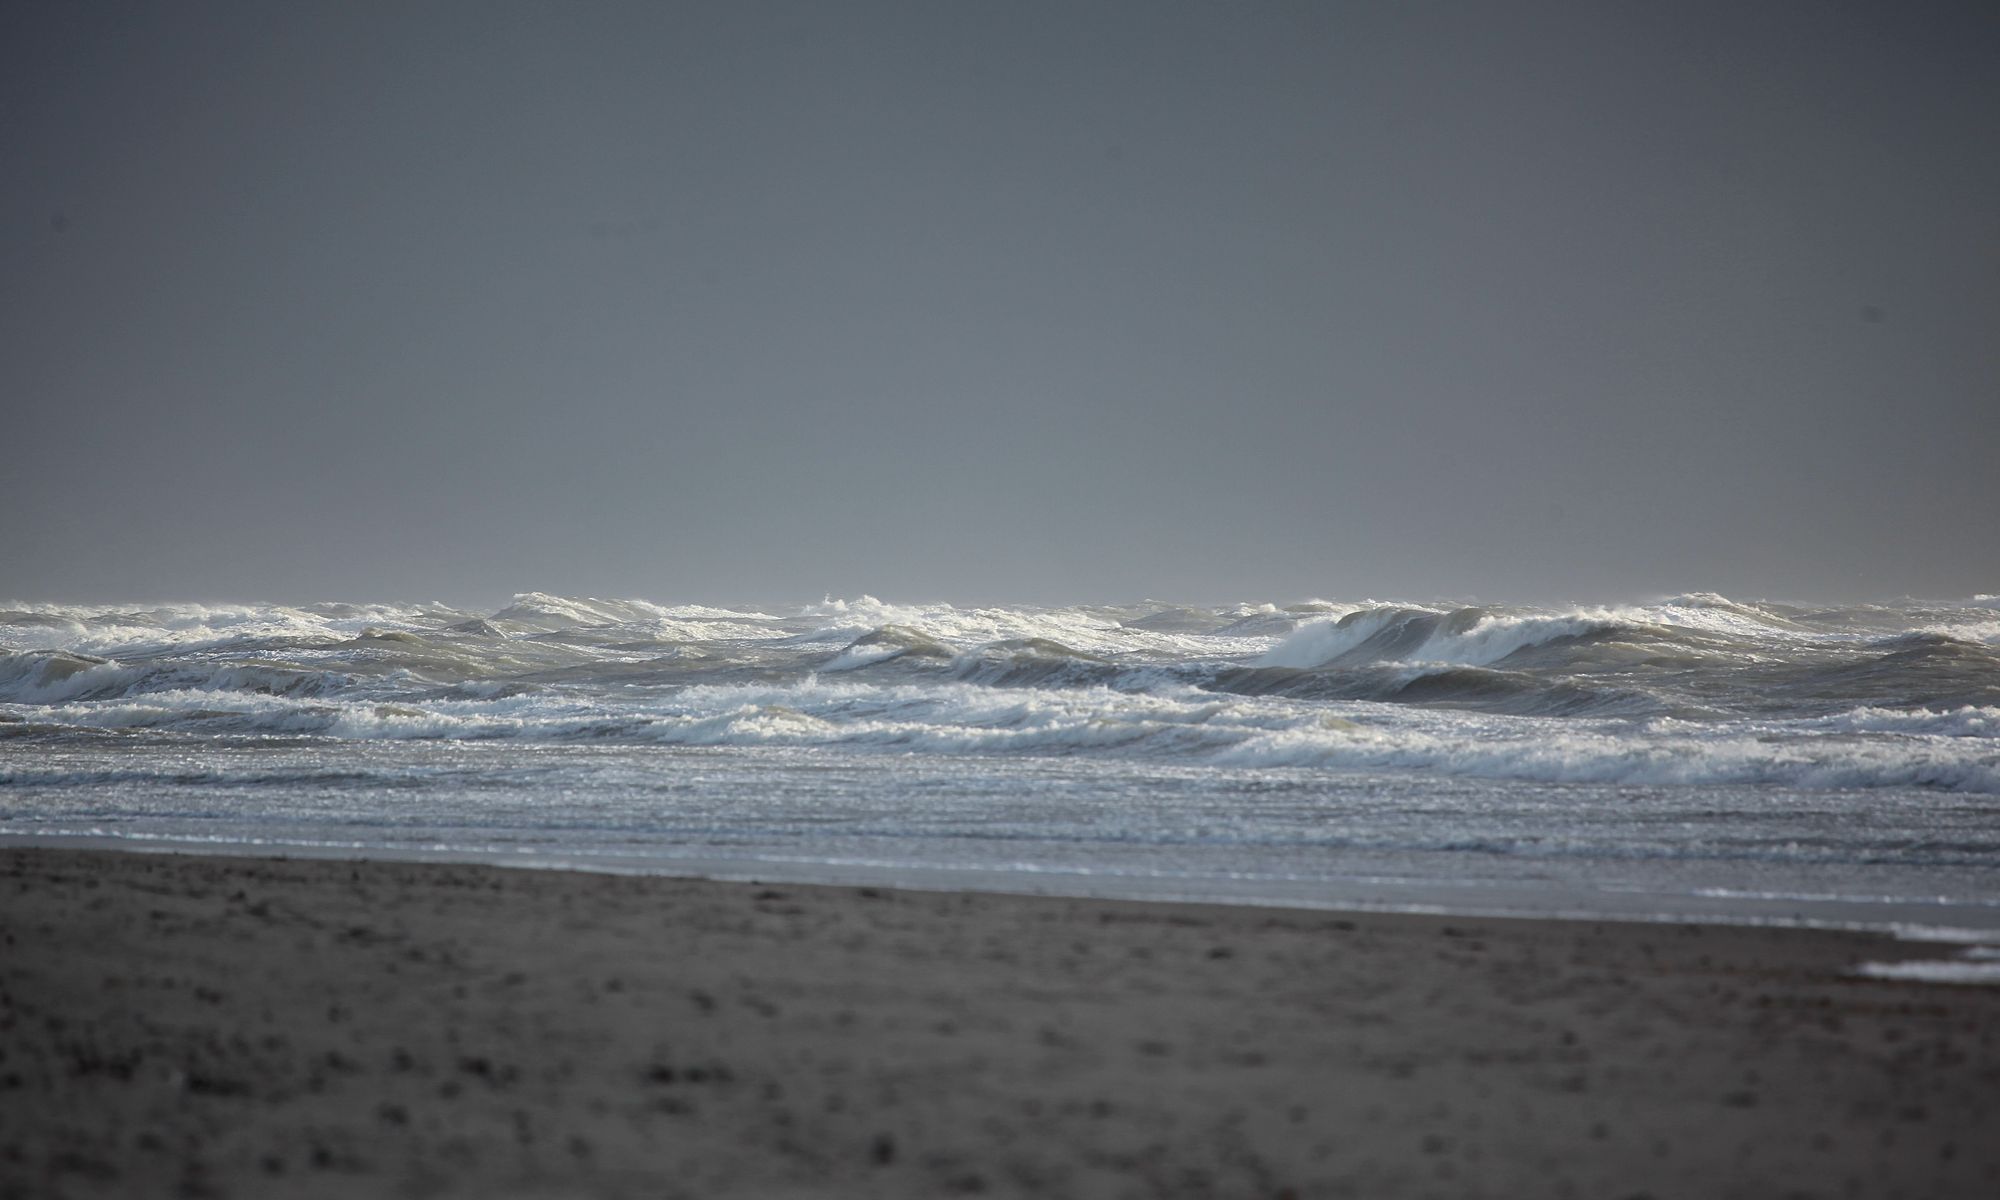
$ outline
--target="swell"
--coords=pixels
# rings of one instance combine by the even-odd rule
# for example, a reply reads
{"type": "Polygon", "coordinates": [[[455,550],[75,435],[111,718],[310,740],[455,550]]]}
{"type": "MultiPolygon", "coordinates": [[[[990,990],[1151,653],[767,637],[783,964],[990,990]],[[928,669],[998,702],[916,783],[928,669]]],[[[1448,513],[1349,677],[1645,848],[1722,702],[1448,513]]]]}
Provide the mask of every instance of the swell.
{"type": "Polygon", "coordinates": [[[528,594],[486,613],[430,605],[174,606],[151,608],[18,607],[0,613],[0,721],[10,745],[98,729],[366,738],[655,740],[678,744],[902,745],[932,752],[1140,753],[1206,760],[1287,728],[1305,762],[1450,771],[1477,754],[1425,758],[1407,736],[1396,754],[1375,760],[1349,743],[1320,747],[1327,721],[1381,724],[1371,707],[1460,716],[1453,743],[1487,716],[1541,719],[1552,734],[1590,726],[1629,743],[1643,779],[1670,777],[1640,724],[1672,719],[1710,739],[1749,720],[1778,721],[1769,760],[1798,759],[1797,772],[1675,768],[1688,778],[1900,780],[1926,786],[1982,786],[1984,761],[1962,745],[1934,770],[1902,767],[1936,751],[1897,738],[1991,739],[1977,721],[1955,732],[1814,726],[1853,711],[1939,715],[2000,708],[2000,653],[1991,604],[1810,610],[1693,594],[1649,605],[1551,609],[1405,604],[963,608],[833,599],[782,612],[528,594]],[[1878,766],[1813,776],[1812,763],[1842,759],[1838,739],[1864,739],[1878,766]],[[1040,712],[1047,729],[994,734],[978,712],[1040,712]],[[1209,705],[1228,716],[1189,721],[1161,714],[1209,705]],[[840,703],[795,703],[837,684],[840,703]]]}
{"type": "Polygon", "coordinates": [[[1440,610],[1403,606],[1360,608],[1341,617],[1303,624],[1259,660],[1256,665],[1301,668],[1346,667],[1385,662],[1432,662],[1468,666],[1518,665],[1556,666],[1593,655],[1630,661],[1659,656],[1698,659],[1727,654],[1755,641],[1747,630],[1709,622],[1676,623],[1665,618],[1665,610],[1582,610],[1559,613],[1516,613],[1473,607],[1440,610]]]}
{"type": "Polygon", "coordinates": [[[32,705],[114,700],[155,693],[188,691],[233,692],[272,696],[304,697],[330,694],[351,685],[353,676],[343,672],[250,663],[158,663],[127,666],[111,660],[62,652],[0,652],[0,700],[32,705]]]}
{"type": "MultiPolygon", "coordinates": [[[[226,709],[131,701],[58,717],[102,729],[166,730],[217,737],[279,734],[358,741],[449,741],[593,742],[656,747],[832,750],[893,755],[1100,756],[1205,767],[1407,773],[1556,784],[1778,787],[1812,789],[1912,788],[1983,794],[2000,792],[2000,707],[1936,713],[1864,708],[1812,719],[1689,722],[1668,718],[1522,716],[1446,711],[1408,704],[1343,705],[1198,691],[1120,692],[1100,688],[1002,689],[967,683],[870,684],[824,680],[778,686],[699,687],[614,710],[540,693],[492,702],[440,702],[418,705],[301,701],[275,697],[226,709]]],[[[16,771],[0,774],[0,783],[59,783],[16,771]]],[[[56,748],[71,744],[72,734],[49,734],[41,743],[56,748]]]]}

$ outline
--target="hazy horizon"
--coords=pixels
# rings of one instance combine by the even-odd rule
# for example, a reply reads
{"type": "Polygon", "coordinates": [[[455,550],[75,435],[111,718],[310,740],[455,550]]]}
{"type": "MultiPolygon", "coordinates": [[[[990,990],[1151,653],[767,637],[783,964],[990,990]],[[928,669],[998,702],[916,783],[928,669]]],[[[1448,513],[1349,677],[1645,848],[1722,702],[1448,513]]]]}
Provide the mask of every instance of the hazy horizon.
{"type": "Polygon", "coordinates": [[[531,590],[681,603],[875,596],[894,603],[1295,602],[1314,597],[1611,603],[1697,591],[1814,603],[2000,593],[2000,71],[2000,10],[1978,4],[584,4],[13,4],[0,15],[0,598],[60,602],[430,600],[479,605],[531,590]]]}
{"type": "Polygon", "coordinates": [[[1285,595],[998,596],[943,593],[879,594],[868,591],[803,595],[590,593],[542,588],[483,594],[380,593],[281,596],[261,593],[198,595],[167,594],[88,599],[0,594],[0,608],[34,611],[76,608],[131,612],[151,609],[304,608],[351,606],[355,608],[420,609],[435,606],[462,613],[492,615],[528,597],[545,596],[571,601],[648,604],[667,609],[689,607],[783,615],[846,604],[860,610],[871,602],[887,609],[1033,610],[1187,610],[1217,612],[1268,605],[1281,611],[1328,603],[1337,609],[1383,607],[1530,609],[1582,612],[1630,610],[1679,605],[1699,608],[1710,596],[1738,605],[1775,605],[1812,610],[1987,607],[2000,600],[2000,594],[1910,595],[1835,601],[1807,595],[1723,594],[1704,589],[1658,592],[1552,594],[1538,598],[1496,593],[1410,593],[1367,591],[1285,595]]]}

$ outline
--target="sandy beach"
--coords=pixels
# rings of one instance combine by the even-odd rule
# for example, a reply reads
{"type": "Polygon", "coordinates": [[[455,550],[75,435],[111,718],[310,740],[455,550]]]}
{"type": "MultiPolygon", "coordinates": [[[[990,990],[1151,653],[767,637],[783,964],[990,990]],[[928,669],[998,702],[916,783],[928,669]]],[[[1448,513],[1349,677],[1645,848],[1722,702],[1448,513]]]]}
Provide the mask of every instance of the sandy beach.
{"type": "Polygon", "coordinates": [[[1936,952],[1874,935],[1707,926],[1492,920],[729,883],[386,862],[357,863],[0,849],[0,1196],[774,1196],[1931,1197],[2000,1195],[2000,989],[1858,979],[1854,965],[1936,952]]]}

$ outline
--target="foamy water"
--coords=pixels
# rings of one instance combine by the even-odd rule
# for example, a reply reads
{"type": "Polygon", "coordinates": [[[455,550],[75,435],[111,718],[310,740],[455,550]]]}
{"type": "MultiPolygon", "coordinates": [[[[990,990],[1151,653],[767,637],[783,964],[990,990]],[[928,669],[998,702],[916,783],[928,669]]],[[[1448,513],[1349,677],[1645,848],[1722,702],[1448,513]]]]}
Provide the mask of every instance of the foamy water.
{"type": "Polygon", "coordinates": [[[107,839],[131,844],[450,855],[626,868],[779,874],[1270,900],[1778,916],[2000,923],[2000,628],[1995,601],[1815,609],[1689,595],[1655,603],[1548,610],[1340,600],[1294,605],[971,608],[840,599],[770,611],[528,594],[492,611],[382,604],[0,607],[0,837],[107,839]]]}

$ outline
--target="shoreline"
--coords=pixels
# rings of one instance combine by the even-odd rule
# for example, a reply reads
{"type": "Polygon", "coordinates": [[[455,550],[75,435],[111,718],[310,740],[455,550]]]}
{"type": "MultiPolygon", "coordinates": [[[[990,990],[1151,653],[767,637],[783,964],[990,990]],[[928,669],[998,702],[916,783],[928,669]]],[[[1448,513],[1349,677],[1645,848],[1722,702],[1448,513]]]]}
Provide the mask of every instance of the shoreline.
{"type": "Polygon", "coordinates": [[[1922,952],[1883,934],[1765,927],[1474,918],[699,880],[406,862],[249,858],[0,847],[0,1195],[190,1195],[1073,1195],[1077,1196],[1990,1195],[2000,1186],[2000,1149],[1989,1136],[2000,1080],[2000,990],[1862,977],[1856,966],[1922,952]]]}
{"type": "Polygon", "coordinates": [[[1318,878],[1179,875],[951,866],[797,858],[639,855],[575,855],[552,849],[474,849],[367,846],[353,843],[213,842],[100,834],[0,834],[0,850],[38,849],[250,859],[486,866],[499,869],[818,887],[862,887],[1007,896],[1496,919],[1705,925],[1879,933],[1921,942],[2000,945],[2000,903],[1967,898],[1770,893],[1715,889],[1671,893],[1627,888],[1583,889],[1554,883],[1536,888],[1515,882],[1366,875],[1318,878]]]}

